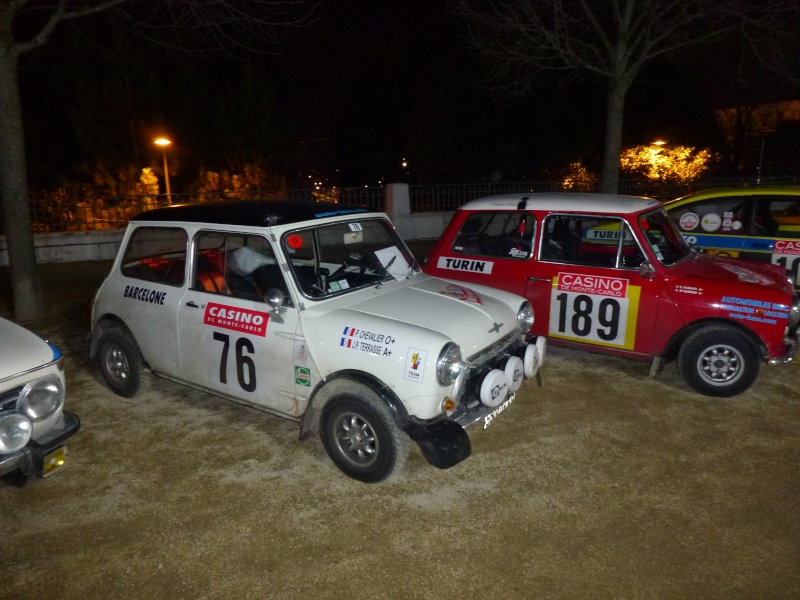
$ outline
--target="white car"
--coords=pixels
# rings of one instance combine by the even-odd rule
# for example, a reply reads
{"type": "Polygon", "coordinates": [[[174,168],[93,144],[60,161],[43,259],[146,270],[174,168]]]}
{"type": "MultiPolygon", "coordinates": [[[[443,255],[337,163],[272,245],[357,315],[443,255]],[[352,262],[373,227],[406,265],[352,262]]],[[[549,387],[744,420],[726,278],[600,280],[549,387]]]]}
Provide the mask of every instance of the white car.
{"type": "Polygon", "coordinates": [[[138,392],[146,367],[156,374],[301,423],[300,439],[319,433],[329,456],[345,474],[368,483],[384,480],[404,463],[412,439],[418,444],[427,460],[436,467],[448,468],[467,458],[472,448],[464,428],[479,421],[485,427],[511,403],[524,378],[536,376],[545,351],[544,339],[526,340],[534,318],[530,304],[521,296],[481,286],[467,286],[423,274],[386,215],[363,208],[312,202],[249,200],[174,206],[144,213],[131,220],[112,270],[97,293],[93,306],[91,355],[98,360],[104,380],[118,394],[130,398],[138,392]]]}
{"type": "Polygon", "coordinates": [[[0,318],[0,477],[11,476],[23,481],[32,476],[46,476],[65,464],[66,453],[65,441],[80,429],[80,421],[74,413],[64,410],[65,386],[61,352],[53,345],[15,323],[0,318]]]}

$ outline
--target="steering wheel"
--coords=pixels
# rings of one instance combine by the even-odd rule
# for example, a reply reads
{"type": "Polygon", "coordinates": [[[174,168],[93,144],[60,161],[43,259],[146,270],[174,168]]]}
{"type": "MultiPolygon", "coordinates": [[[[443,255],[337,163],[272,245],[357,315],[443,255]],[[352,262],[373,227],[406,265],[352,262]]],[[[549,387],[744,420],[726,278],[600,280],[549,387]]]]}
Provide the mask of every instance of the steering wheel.
{"type": "Polygon", "coordinates": [[[364,261],[365,258],[363,254],[359,252],[353,252],[347,257],[339,268],[335,272],[331,274],[330,278],[334,278],[341,274],[347,267],[354,266],[360,267],[360,275],[366,269],[366,265],[364,261]]]}

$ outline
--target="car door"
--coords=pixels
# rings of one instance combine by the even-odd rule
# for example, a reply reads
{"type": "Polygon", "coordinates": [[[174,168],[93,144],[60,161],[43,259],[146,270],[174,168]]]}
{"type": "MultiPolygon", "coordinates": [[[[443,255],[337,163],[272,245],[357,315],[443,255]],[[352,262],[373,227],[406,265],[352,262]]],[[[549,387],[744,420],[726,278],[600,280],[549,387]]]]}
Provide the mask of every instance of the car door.
{"type": "Polygon", "coordinates": [[[533,242],[536,226],[535,215],[526,211],[474,211],[466,215],[450,246],[450,251],[437,257],[434,272],[437,276],[496,287],[524,296],[526,285],[525,281],[528,265],[533,255],[533,242]]]}
{"type": "Polygon", "coordinates": [[[658,343],[653,338],[660,286],[656,279],[648,279],[640,274],[639,267],[645,260],[645,255],[626,222],[621,218],[585,215],[550,214],[543,221],[537,258],[527,279],[526,297],[532,302],[536,319],[533,330],[536,334],[571,342],[621,351],[650,354],[658,343]]]}
{"type": "Polygon", "coordinates": [[[296,374],[293,370],[293,359],[298,329],[298,312],[291,300],[283,273],[279,266],[269,241],[263,236],[214,231],[201,231],[194,237],[193,250],[192,281],[181,303],[178,316],[180,360],[183,379],[194,385],[209,389],[249,404],[288,416],[299,416],[304,411],[305,401],[295,393],[296,374]],[[276,313],[262,299],[269,289],[279,289],[284,293],[286,300],[276,313]]]}

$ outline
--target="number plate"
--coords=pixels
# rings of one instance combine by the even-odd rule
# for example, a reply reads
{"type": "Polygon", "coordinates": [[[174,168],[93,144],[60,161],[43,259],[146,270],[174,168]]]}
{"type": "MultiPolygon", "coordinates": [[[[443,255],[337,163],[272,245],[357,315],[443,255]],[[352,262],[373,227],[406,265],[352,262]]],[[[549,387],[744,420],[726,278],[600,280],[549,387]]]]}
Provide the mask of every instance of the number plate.
{"type": "Polygon", "coordinates": [[[42,476],[45,477],[51,474],[65,464],[66,460],[66,454],[67,452],[66,447],[61,447],[45,456],[43,460],[43,467],[42,476]]]}
{"type": "Polygon", "coordinates": [[[484,429],[488,428],[497,416],[507,408],[514,400],[516,394],[512,394],[508,399],[496,408],[490,413],[484,417],[484,429]]]}

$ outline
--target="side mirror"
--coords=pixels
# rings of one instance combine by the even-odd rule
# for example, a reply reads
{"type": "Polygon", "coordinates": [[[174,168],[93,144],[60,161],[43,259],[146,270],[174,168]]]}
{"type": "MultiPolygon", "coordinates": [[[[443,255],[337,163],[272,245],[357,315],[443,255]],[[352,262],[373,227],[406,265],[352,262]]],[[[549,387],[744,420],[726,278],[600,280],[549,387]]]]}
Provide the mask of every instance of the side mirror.
{"type": "Polygon", "coordinates": [[[646,279],[652,279],[657,271],[650,261],[644,261],[639,267],[639,272],[640,276],[646,279]]]}
{"type": "Polygon", "coordinates": [[[285,294],[280,289],[274,288],[270,288],[264,297],[264,301],[271,309],[269,312],[271,318],[279,323],[283,322],[279,314],[284,311],[283,305],[285,301],[285,294]]]}

